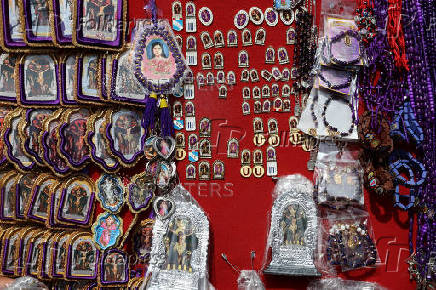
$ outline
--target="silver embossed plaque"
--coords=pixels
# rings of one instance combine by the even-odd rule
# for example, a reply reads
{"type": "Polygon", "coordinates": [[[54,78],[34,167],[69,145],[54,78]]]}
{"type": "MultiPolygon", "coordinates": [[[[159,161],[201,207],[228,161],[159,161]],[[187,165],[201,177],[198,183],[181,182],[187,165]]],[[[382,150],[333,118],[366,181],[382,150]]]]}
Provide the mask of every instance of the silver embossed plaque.
{"type": "Polygon", "coordinates": [[[265,274],[296,276],[320,276],[313,262],[313,255],[317,242],[317,209],[313,199],[313,185],[308,179],[299,174],[295,174],[280,178],[275,188],[275,200],[272,207],[271,225],[268,240],[268,248],[271,247],[272,258],[271,261],[264,271],[265,274]]]}
{"type": "Polygon", "coordinates": [[[153,239],[149,269],[151,277],[146,286],[147,289],[201,289],[203,284],[207,282],[207,259],[209,239],[209,222],[206,215],[189,193],[180,185],[174,188],[167,198],[174,203],[174,210],[168,215],[163,218],[158,215],[153,229],[153,239]]]}

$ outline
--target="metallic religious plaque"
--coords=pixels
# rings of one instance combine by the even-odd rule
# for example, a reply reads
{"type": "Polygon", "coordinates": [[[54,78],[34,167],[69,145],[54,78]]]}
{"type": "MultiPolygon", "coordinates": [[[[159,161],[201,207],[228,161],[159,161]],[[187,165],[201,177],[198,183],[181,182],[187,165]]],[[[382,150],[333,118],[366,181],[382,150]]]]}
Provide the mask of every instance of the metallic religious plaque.
{"type": "Polygon", "coordinates": [[[313,260],[313,255],[317,242],[317,209],[313,199],[313,186],[311,182],[301,175],[296,174],[280,178],[274,191],[275,200],[272,207],[271,222],[270,230],[268,238],[268,248],[271,247],[272,257],[271,261],[264,271],[265,274],[295,276],[321,276],[315,267],[313,260]]]}

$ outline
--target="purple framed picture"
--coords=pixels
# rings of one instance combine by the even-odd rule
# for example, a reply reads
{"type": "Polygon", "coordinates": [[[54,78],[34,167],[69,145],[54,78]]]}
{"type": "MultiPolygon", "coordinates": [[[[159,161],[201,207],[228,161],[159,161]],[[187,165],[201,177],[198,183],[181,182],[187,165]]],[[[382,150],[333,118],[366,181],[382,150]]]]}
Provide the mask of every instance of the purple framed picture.
{"type": "Polygon", "coordinates": [[[50,192],[52,188],[58,181],[48,174],[42,174],[37,178],[33,187],[32,186],[32,191],[26,207],[26,218],[33,221],[45,223],[48,217],[49,211],[49,204],[50,192]]]}
{"type": "Polygon", "coordinates": [[[128,187],[128,197],[127,202],[132,212],[137,213],[144,211],[150,206],[150,202],[153,198],[156,190],[156,186],[153,181],[154,181],[152,177],[145,172],[137,174],[133,177],[128,187]]]}
{"type": "Polygon", "coordinates": [[[15,211],[16,219],[21,219],[19,220],[25,219],[25,209],[28,199],[31,195],[32,189],[32,187],[36,180],[38,176],[37,174],[33,173],[28,173],[21,175],[18,180],[16,190],[15,211]]]}
{"type": "Polygon", "coordinates": [[[99,81],[99,56],[95,54],[90,55],[86,54],[77,57],[76,73],[75,86],[76,89],[75,96],[76,101],[80,102],[91,103],[100,103],[102,102],[100,86],[99,81]]]}
{"type": "Polygon", "coordinates": [[[63,189],[63,185],[62,183],[58,183],[56,184],[55,184],[50,192],[48,217],[46,221],[46,225],[50,228],[55,228],[57,227],[70,228],[75,226],[69,224],[60,222],[57,218],[58,211],[63,189]]]}
{"type": "Polygon", "coordinates": [[[49,0],[50,12],[50,23],[53,27],[52,32],[52,39],[56,46],[72,46],[73,22],[73,0],[49,0]]]}
{"type": "Polygon", "coordinates": [[[87,234],[78,234],[80,235],[73,236],[70,240],[68,248],[66,268],[66,279],[91,279],[93,280],[97,278],[98,267],[100,258],[100,251],[96,247],[93,241],[92,235],[87,234]]]}
{"type": "Polygon", "coordinates": [[[25,55],[20,59],[18,74],[19,72],[18,103],[24,106],[54,106],[60,104],[60,93],[59,82],[58,63],[52,55],[25,55]]]}
{"type": "Polygon", "coordinates": [[[2,266],[2,273],[5,275],[14,275],[19,252],[18,249],[20,241],[20,235],[22,231],[17,229],[10,232],[9,235],[4,237],[2,247],[3,245],[2,266]]]}
{"type": "Polygon", "coordinates": [[[122,48],[126,37],[127,26],[127,0],[78,0],[74,6],[73,18],[73,43],[77,46],[100,49],[107,49],[118,50],[122,48]]]}
{"type": "Polygon", "coordinates": [[[35,277],[36,279],[38,272],[38,264],[39,255],[41,255],[42,249],[43,236],[44,232],[38,232],[32,237],[31,237],[27,245],[27,247],[25,253],[27,256],[25,257],[24,270],[25,275],[30,276],[28,275],[35,277]]]}
{"type": "Polygon", "coordinates": [[[50,24],[49,18],[50,14],[49,0],[22,0],[22,12],[21,16],[24,23],[25,33],[25,41],[31,46],[48,46],[52,45],[52,40],[50,24]]]}
{"type": "Polygon", "coordinates": [[[55,278],[61,278],[65,277],[66,273],[67,252],[68,246],[68,242],[70,238],[70,233],[62,233],[54,238],[53,247],[51,252],[50,263],[51,272],[51,276],[55,278]]]}
{"type": "Polygon", "coordinates": [[[22,5],[22,0],[1,0],[0,10],[0,24],[2,32],[3,37],[0,37],[0,43],[2,47],[5,51],[25,49],[27,45],[25,42],[24,37],[24,24],[22,21],[22,17],[20,17],[21,10],[20,9],[20,5],[22,5]]]}
{"type": "Polygon", "coordinates": [[[19,242],[17,250],[17,259],[16,264],[15,275],[20,276],[22,275],[24,267],[24,263],[26,260],[26,250],[28,246],[29,241],[31,237],[34,232],[32,232],[36,229],[32,227],[26,227],[23,231],[19,233],[19,242]]]}
{"type": "Polygon", "coordinates": [[[0,103],[7,104],[17,104],[17,97],[15,83],[15,79],[14,75],[15,67],[18,61],[18,55],[12,54],[1,54],[0,57],[0,103]]]}
{"type": "Polygon", "coordinates": [[[76,176],[69,179],[63,188],[62,194],[60,199],[59,208],[57,215],[57,219],[67,223],[88,227],[93,216],[94,208],[94,201],[95,195],[94,182],[86,176],[76,176]]]}
{"type": "Polygon", "coordinates": [[[1,177],[0,200],[0,219],[3,221],[11,221],[15,220],[15,210],[17,183],[19,175],[16,172],[12,171],[1,177]]]}
{"type": "Polygon", "coordinates": [[[63,114],[62,123],[59,128],[59,139],[58,146],[59,152],[66,160],[69,166],[77,170],[82,169],[90,159],[89,154],[89,148],[85,141],[87,127],[87,123],[92,113],[86,108],[69,109],[63,114]]]}
{"type": "Polygon", "coordinates": [[[76,55],[69,55],[65,57],[62,57],[59,64],[60,76],[60,84],[61,96],[60,100],[62,105],[67,106],[72,105],[70,106],[75,106],[78,104],[74,97],[75,93],[74,88],[74,81],[76,69],[76,55]]]}
{"type": "Polygon", "coordinates": [[[99,283],[103,286],[120,286],[127,283],[129,279],[129,261],[127,253],[118,249],[111,249],[104,252],[100,261],[99,274],[99,283]]]}
{"type": "Polygon", "coordinates": [[[106,136],[108,140],[111,151],[118,159],[120,163],[127,167],[132,167],[138,162],[143,155],[143,147],[145,143],[146,136],[146,132],[141,124],[142,114],[138,111],[126,109],[119,110],[108,113],[107,120],[106,136]]]}

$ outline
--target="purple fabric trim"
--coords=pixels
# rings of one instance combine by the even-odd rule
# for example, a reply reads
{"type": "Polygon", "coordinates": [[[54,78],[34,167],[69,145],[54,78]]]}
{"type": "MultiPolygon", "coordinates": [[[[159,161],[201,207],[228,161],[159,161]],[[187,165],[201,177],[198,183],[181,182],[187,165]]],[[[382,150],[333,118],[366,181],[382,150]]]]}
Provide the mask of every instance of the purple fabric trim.
{"type": "Polygon", "coordinates": [[[29,249],[28,254],[27,252],[27,257],[25,258],[26,260],[23,266],[24,269],[25,267],[25,273],[29,273],[30,271],[30,263],[33,250],[34,244],[34,242],[30,242],[29,249]]]}
{"type": "Polygon", "coordinates": [[[14,220],[14,218],[6,217],[4,215],[4,205],[5,191],[5,186],[3,186],[0,191],[0,219],[3,220],[14,220]]]}
{"type": "MultiPolygon", "coordinates": [[[[99,263],[100,252],[97,248],[95,249],[96,253],[95,258],[95,264],[94,275],[90,276],[73,276],[71,273],[72,264],[71,266],[72,254],[72,246],[71,244],[68,248],[68,252],[66,266],[66,277],[72,279],[86,279],[84,280],[92,279],[96,279],[97,275],[97,270],[99,263]]],[[[93,242],[91,239],[90,242],[93,242]]]]}
{"type": "Polygon", "coordinates": [[[126,253],[118,249],[114,248],[103,252],[102,258],[100,261],[100,274],[101,272],[100,278],[100,282],[105,285],[118,284],[120,284],[127,283],[129,279],[129,264],[128,257],[126,253]],[[125,279],[121,281],[106,281],[103,279],[104,275],[104,261],[107,255],[114,252],[123,255],[124,258],[126,263],[125,266],[125,279]]]}
{"type": "Polygon", "coordinates": [[[27,46],[25,42],[23,41],[16,41],[12,40],[11,33],[12,30],[9,25],[9,4],[8,0],[2,0],[3,14],[3,34],[5,46],[12,48],[22,48],[27,46]],[[7,13],[4,11],[8,11],[7,13]]]}
{"type": "Polygon", "coordinates": [[[77,81],[77,98],[80,99],[90,101],[98,102],[102,102],[102,100],[98,97],[91,96],[89,95],[85,95],[82,91],[82,82],[83,62],[83,58],[81,57],[78,58],[78,63],[76,75],[77,81]]]}
{"type": "Polygon", "coordinates": [[[65,203],[66,189],[63,189],[62,194],[60,199],[59,210],[57,213],[57,219],[63,221],[73,223],[81,225],[86,225],[88,224],[90,219],[93,212],[93,205],[95,194],[93,191],[91,194],[88,202],[89,204],[88,212],[84,221],[80,220],[64,218],[61,213],[62,213],[62,210],[65,205],[65,203]]]}
{"type": "Polygon", "coordinates": [[[147,102],[147,98],[145,95],[143,100],[133,99],[128,98],[117,95],[115,90],[116,86],[116,81],[118,70],[118,60],[114,59],[112,63],[112,74],[111,93],[111,99],[122,102],[139,104],[144,106],[147,102]]]}
{"type": "Polygon", "coordinates": [[[57,99],[53,101],[27,101],[26,98],[24,74],[24,65],[22,64],[19,65],[19,74],[20,98],[20,102],[24,105],[30,106],[35,105],[58,105],[60,104],[60,100],[59,71],[58,65],[54,63],[54,62],[51,56],[50,57],[53,62],[55,68],[56,82],[56,88],[57,94],[56,92],[57,99]]]}
{"type": "MultiPolygon", "coordinates": [[[[143,150],[141,150],[135,153],[131,159],[126,159],[123,154],[119,153],[115,148],[114,144],[114,140],[111,135],[111,133],[112,123],[109,123],[106,128],[106,137],[108,138],[111,151],[117,156],[121,158],[122,159],[124,163],[129,164],[134,163],[138,157],[142,154],[143,154],[143,150]]],[[[143,148],[145,143],[146,136],[147,136],[146,132],[145,131],[141,138],[141,148],[143,148]]],[[[139,124],[143,123],[141,121],[137,123],[139,124]]],[[[141,124],[141,129],[143,129],[142,125],[141,124]]]]}
{"type": "Polygon", "coordinates": [[[94,132],[90,132],[87,137],[88,139],[88,143],[90,147],[91,154],[93,158],[94,161],[99,163],[100,164],[108,171],[114,171],[118,168],[119,164],[119,162],[117,161],[115,162],[115,166],[111,167],[109,167],[103,159],[97,156],[96,155],[96,147],[93,142],[92,139],[95,134],[94,132]]]}
{"type": "Polygon", "coordinates": [[[40,187],[40,185],[36,185],[34,192],[33,190],[31,194],[32,198],[31,201],[31,205],[28,210],[27,213],[27,218],[28,218],[39,221],[44,222],[45,222],[45,219],[42,218],[34,215],[32,213],[33,206],[37,205],[36,204],[36,198],[38,194],[38,191],[40,187]]]}
{"type": "Polygon", "coordinates": [[[6,130],[3,138],[5,143],[7,147],[7,154],[12,161],[13,162],[17,164],[23,170],[27,171],[32,170],[35,164],[35,162],[31,162],[30,166],[28,167],[24,166],[21,161],[14,156],[13,157],[12,150],[12,146],[9,141],[9,137],[8,139],[11,130],[12,129],[8,128],[6,130]]]}
{"type": "Polygon", "coordinates": [[[132,200],[131,195],[133,184],[130,184],[129,186],[128,199],[130,204],[135,211],[139,211],[140,210],[148,207],[149,206],[148,204],[150,200],[153,196],[153,194],[144,202],[142,206],[136,207],[135,206],[133,201],[132,200]]]}
{"type": "Polygon", "coordinates": [[[122,32],[126,29],[124,29],[125,23],[123,23],[123,13],[124,15],[123,6],[123,0],[118,0],[117,5],[118,5],[117,18],[118,20],[116,26],[114,26],[118,28],[117,36],[114,41],[108,41],[93,39],[88,38],[83,36],[83,23],[81,23],[81,20],[84,19],[83,12],[83,1],[77,1],[77,15],[76,28],[77,26],[76,33],[76,39],[79,44],[88,45],[98,46],[103,47],[117,48],[121,47],[123,41],[124,35],[122,32]]]}
{"type": "Polygon", "coordinates": [[[105,57],[102,57],[100,61],[101,73],[100,80],[101,86],[100,88],[103,99],[107,100],[108,98],[107,92],[106,75],[106,61],[107,61],[105,57]]]}
{"type": "Polygon", "coordinates": [[[32,26],[31,24],[32,22],[30,8],[30,0],[22,0],[23,2],[24,11],[25,23],[25,31],[27,39],[28,42],[35,43],[52,43],[52,38],[51,36],[45,37],[39,37],[33,34],[32,30],[32,26]]]}
{"type": "Polygon", "coordinates": [[[16,219],[25,219],[24,215],[21,215],[20,212],[20,208],[26,206],[23,204],[22,206],[20,203],[21,189],[20,191],[19,179],[16,185],[16,192],[15,197],[16,195],[15,210],[15,215],[16,219]]]}
{"type": "Polygon", "coordinates": [[[60,149],[61,154],[67,158],[70,164],[74,167],[81,167],[86,162],[90,159],[89,155],[89,151],[87,156],[86,154],[79,162],[72,161],[74,160],[64,148],[66,144],[64,133],[65,134],[66,127],[69,125],[66,123],[65,123],[61,125],[59,129],[60,145],[59,149],[60,149]]]}
{"type": "Polygon", "coordinates": [[[62,103],[69,105],[77,105],[78,103],[74,100],[72,101],[67,99],[66,84],[66,60],[68,59],[65,59],[65,62],[64,62],[59,65],[60,67],[60,84],[62,103]]]}
{"type": "Polygon", "coordinates": [[[70,37],[63,35],[61,25],[62,23],[60,17],[60,13],[59,0],[52,0],[53,7],[54,13],[53,12],[54,20],[54,29],[56,37],[57,42],[65,45],[72,44],[72,36],[70,37]]]}
{"type": "MultiPolygon", "coordinates": [[[[49,131],[48,133],[47,131],[43,133],[42,138],[42,143],[44,155],[44,159],[47,163],[51,165],[55,171],[61,174],[63,174],[67,173],[70,169],[67,165],[64,170],[61,169],[50,159],[49,154],[49,148],[46,144],[48,136],[49,136],[49,131]]],[[[58,155],[57,152],[56,155],[58,155]]],[[[59,158],[61,158],[60,155],[59,158]]]]}

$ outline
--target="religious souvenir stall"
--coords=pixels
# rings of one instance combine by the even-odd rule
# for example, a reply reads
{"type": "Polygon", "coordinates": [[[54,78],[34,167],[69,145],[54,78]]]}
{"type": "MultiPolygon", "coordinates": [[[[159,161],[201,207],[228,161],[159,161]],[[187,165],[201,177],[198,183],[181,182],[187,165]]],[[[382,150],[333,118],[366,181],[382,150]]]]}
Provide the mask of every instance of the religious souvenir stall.
{"type": "Polygon", "coordinates": [[[287,0],[253,1],[117,0],[1,0],[0,11],[0,287],[33,287],[37,289],[202,289],[425,289],[436,286],[435,226],[436,200],[435,26],[436,8],[429,0],[287,0]]]}

